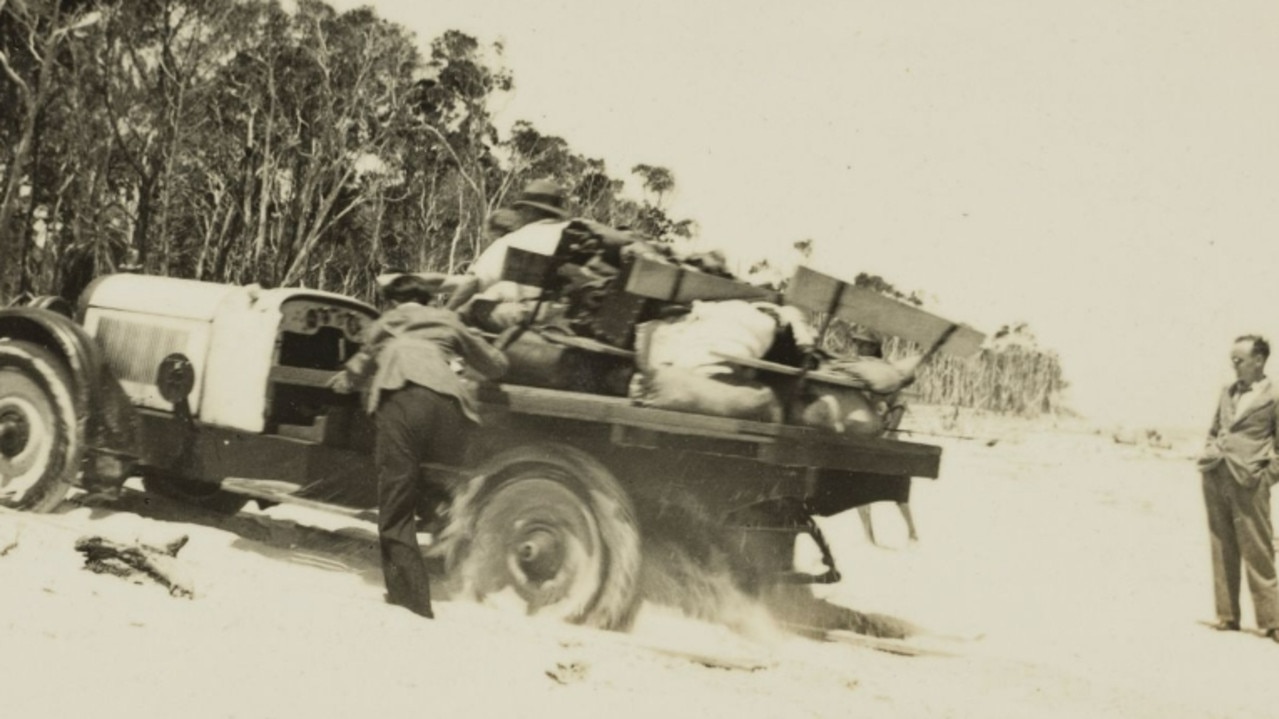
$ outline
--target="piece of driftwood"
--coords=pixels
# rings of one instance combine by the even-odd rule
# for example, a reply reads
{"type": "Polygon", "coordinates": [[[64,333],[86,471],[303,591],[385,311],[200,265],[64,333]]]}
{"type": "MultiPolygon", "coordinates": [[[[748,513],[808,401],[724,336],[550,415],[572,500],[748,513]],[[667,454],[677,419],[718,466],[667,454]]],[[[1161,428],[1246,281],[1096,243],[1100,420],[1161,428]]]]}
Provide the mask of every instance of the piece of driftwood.
{"type": "Polygon", "coordinates": [[[195,594],[189,582],[182,578],[175,560],[178,552],[189,540],[185,535],[160,548],[139,543],[123,544],[97,536],[81,537],[75,544],[75,549],[85,555],[85,567],[96,573],[104,573],[129,578],[141,573],[165,587],[172,596],[190,598],[195,594]]]}

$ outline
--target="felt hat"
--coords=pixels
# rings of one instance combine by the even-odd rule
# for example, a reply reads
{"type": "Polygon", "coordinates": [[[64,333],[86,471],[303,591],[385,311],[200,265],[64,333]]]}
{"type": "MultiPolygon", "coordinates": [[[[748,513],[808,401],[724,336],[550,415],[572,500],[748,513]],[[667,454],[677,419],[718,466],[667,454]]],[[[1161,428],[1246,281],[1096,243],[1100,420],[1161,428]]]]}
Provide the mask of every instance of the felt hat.
{"type": "Polygon", "coordinates": [[[536,180],[525,186],[511,205],[516,208],[527,207],[539,210],[560,219],[567,219],[569,215],[567,208],[567,199],[565,191],[553,182],[548,180],[536,180]]]}

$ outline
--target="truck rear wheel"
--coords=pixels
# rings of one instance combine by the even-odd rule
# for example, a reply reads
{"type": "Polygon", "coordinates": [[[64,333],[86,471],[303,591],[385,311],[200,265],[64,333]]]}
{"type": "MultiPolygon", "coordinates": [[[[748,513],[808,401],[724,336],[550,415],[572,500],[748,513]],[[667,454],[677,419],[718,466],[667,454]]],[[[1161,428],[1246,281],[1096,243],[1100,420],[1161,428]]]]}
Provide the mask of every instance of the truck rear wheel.
{"type": "Polygon", "coordinates": [[[247,504],[248,498],[244,496],[222,490],[216,483],[186,478],[155,470],[148,470],[143,473],[143,486],[149,492],[188,504],[197,506],[215,513],[228,515],[235,514],[247,504]]]}
{"type": "Polygon", "coordinates": [[[497,457],[454,503],[450,525],[442,537],[450,573],[460,581],[460,596],[489,605],[606,629],[627,629],[637,612],[640,541],[634,512],[626,495],[609,472],[584,452],[561,445],[542,445],[513,450],[497,457]]]}
{"type": "Polygon", "coordinates": [[[24,341],[0,340],[0,505],[38,512],[49,512],[58,506],[76,479],[84,450],[83,433],[77,418],[70,374],[62,360],[41,346],[24,341]]]}

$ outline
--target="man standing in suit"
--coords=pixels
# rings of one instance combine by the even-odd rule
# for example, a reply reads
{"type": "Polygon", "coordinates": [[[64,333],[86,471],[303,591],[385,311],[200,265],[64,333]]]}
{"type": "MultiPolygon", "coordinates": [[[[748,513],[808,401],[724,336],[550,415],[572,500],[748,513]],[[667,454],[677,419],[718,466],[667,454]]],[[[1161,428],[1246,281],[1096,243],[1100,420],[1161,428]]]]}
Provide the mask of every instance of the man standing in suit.
{"type": "Polygon", "coordinates": [[[1270,487],[1279,477],[1279,461],[1276,457],[1277,429],[1279,425],[1279,395],[1263,371],[1269,355],[1269,344],[1259,336],[1246,335],[1237,339],[1230,354],[1237,380],[1222,391],[1203,456],[1199,460],[1210,533],[1217,619],[1216,630],[1239,630],[1241,565],[1245,568],[1259,629],[1267,637],[1279,643],[1279,584],[1276,575],[1270,505],[1270,487]]]}

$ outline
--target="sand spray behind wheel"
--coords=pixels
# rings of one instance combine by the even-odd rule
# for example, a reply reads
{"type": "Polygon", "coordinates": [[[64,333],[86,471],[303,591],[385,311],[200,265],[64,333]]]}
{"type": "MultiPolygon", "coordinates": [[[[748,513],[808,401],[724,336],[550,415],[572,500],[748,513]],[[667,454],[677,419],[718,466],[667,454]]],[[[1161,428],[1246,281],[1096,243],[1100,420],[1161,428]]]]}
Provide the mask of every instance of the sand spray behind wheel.
{"type": "Polygon", "coordinates": [[[693,502],[684,497],[684,501],[663,501],[640,503],[644,536],[640,591],[646,608],[642,612],[639,630],[643,631],[643,617],[652,613],[653,607],[663,607],[675,610],[691,618],[723,625],[744,636],[763,641],[781,638],[783,630],[760,601],[742,586],[741,578],[746,568],[741,565],[747,558],[737,556],[718,525],[693,502]]]}
{"type": "Polygon", "coordinates": [[[763,576],[753,564],[760,559],[755,553],[741,551],[740,534],[726,529],[694,499],[677,492],[655,501],[645,498],[637,502],[644,534],[640,590],[644,605],[636,631],[645,632],[645,616],[654,608],[666,608],[691,618],[722,625],[742,636],[773,645],[796,633],[817,638],[832,630],[901,640],[920,633],[921,628],[904,619],[883,614],[865,613],[820,599],[813,594],[811,585],[775,581],[777,577],[763,576]]]}

